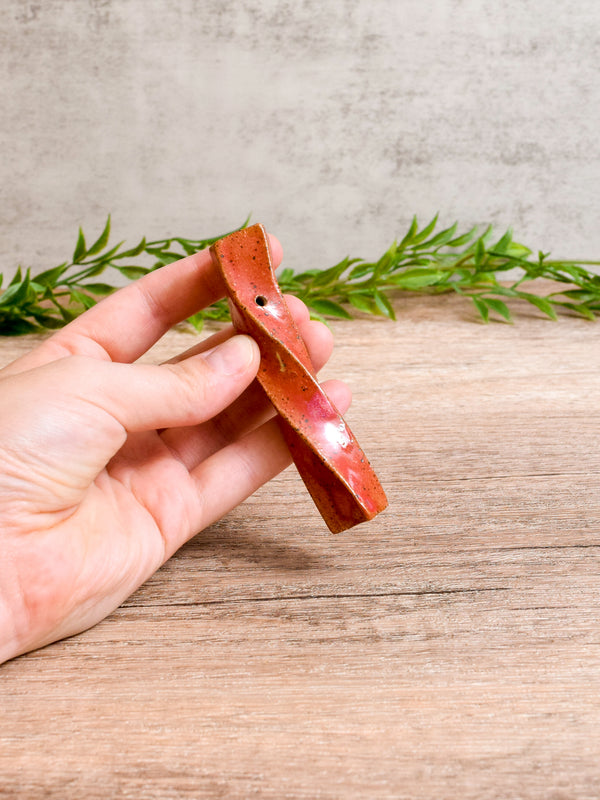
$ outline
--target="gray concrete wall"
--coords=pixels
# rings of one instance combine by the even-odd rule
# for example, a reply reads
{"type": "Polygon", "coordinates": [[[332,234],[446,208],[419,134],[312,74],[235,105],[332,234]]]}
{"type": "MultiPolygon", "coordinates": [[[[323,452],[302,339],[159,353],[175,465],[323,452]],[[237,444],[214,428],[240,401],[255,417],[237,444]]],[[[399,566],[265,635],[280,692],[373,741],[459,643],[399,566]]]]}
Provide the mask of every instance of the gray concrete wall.
{"type": "Polygon", "coordinates": [[[521,239],[562,256],[600,257],[600,79],[600,2],[593,0],[137,0],[0,0],[1,115],[0,212],[0,272],[20,262],[42,268],[62,260],[72,251],[77,225],[98,233],[108,211],[112,211],[116,236],[133,240],[144,234],[212,235],[238,225],[249,211],[282,239],[290,267],[326,266],[346,254],[374,257],[405,229],[414,211],[425,220],[439,210],[444,222],[512,224],[521,239]]]}

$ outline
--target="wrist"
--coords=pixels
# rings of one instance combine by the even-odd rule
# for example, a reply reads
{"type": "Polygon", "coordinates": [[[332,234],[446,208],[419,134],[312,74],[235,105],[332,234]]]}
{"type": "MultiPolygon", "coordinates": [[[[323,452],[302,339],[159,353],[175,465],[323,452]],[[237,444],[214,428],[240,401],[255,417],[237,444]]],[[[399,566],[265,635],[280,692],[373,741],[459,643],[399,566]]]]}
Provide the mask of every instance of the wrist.
{"type": "Polygon", "coordinates": [[[0,665],[19,654],[18,640],[14,623],[2,594],[0,592],[0,665]]]}
{"type": "Polygon", "coordinates": [[[0,665],[23,652],[19,630],[15,615],[15,603],[19,598],[19,593],[16,585],[14,565],[9,553],[4,552],[3,561],[0,565],[0,665]]]}

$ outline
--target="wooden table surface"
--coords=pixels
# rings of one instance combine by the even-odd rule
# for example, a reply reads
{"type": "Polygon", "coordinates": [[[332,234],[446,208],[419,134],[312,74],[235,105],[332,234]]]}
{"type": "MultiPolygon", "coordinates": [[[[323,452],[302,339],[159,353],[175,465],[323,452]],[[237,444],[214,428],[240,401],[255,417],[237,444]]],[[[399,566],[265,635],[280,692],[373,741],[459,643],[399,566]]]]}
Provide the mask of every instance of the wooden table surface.
{"type": "MultiPolygon", "coordinates": [[[[460,297],[399,299],[397,323],[368,319],[335,324],[337,349],[324,373],[348,380],[356,397],[347,418],[387,489],[391,508],[374,521],[335,537],[328,533],[292,468],[215,526],[199,534],[119,609],[91,631],[9,662],[0,668],[0,798],[457,798],[542,799],[600,798],[600,324],[565,317],[555,324],[524,308],[514,324],[479,325],[460,297]]],[[[171,332],[151,356],[162,359],[190,344],[189,334],[171,332]]],[[[0,339],[2,364],[33,345],[35,338],[0,339]]]]}

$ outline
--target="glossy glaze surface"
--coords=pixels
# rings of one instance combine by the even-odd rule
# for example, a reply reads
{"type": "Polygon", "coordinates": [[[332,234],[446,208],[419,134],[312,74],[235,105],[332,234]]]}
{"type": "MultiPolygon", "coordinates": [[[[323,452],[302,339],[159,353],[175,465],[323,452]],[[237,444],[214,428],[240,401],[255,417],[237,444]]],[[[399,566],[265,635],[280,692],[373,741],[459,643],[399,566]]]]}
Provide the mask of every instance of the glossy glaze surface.
{"type": "Polygon", "coordinates": [[[230,303],[233,323],[237,330],[248,334],[256,340],[261,352],[261,362],[257,378],[278,413],[281,429],[297,468],[313,499],[330,530],[336,533],[372,518],[387,506],[387,499],[377,477],[347,424],[318,384],[306,347],[281,294],[273,271],[266,233],[260,224],[236,232],[214,244],[211,249],[213,260],[223,276],[230,303]]]}

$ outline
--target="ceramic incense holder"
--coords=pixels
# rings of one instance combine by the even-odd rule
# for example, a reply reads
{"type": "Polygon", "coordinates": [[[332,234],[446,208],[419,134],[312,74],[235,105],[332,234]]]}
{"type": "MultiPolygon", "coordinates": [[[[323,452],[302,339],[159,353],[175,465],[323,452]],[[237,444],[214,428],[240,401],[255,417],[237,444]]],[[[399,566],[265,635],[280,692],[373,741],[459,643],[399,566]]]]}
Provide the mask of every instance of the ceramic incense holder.
{"type": "Polygon", "coordinates": [[[319,511],[332,532],[337,533],[372,518],[387,506],[387,500],[378,479],[348,426],[319,385],[307,349],[281,293],[273,270],[267,236],[262,225],[254,225],[231,234],[211,246],[212,257],[223,278],[229,300],[233,325],[238,332],[250,335],[259,344],[261,361],[257,378],[278,414],[278,422],[295,464],[319,511]]]}

